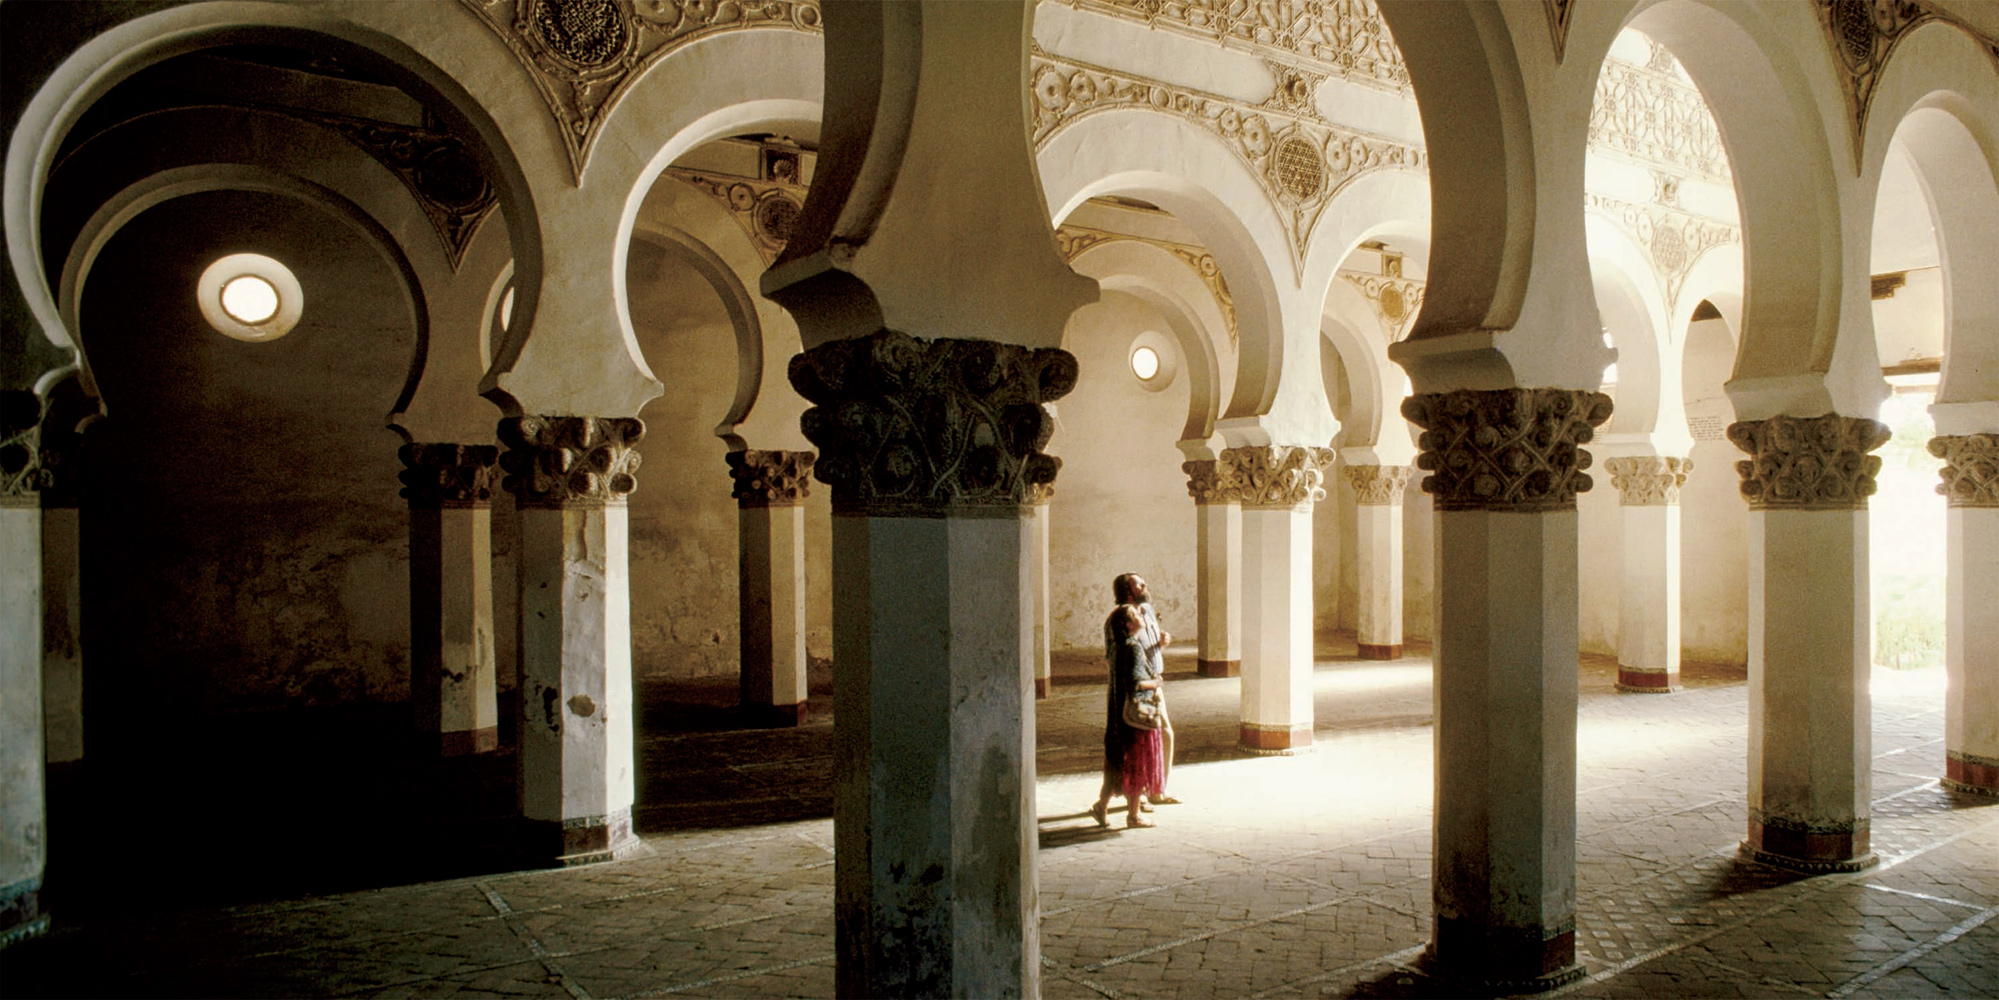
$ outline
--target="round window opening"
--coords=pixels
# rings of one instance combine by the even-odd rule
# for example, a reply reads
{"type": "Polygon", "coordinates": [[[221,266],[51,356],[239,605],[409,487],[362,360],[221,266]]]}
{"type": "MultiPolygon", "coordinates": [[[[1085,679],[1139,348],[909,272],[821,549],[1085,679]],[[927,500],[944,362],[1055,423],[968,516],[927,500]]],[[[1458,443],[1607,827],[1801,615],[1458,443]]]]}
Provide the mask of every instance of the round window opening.
{"type": "Polygon", "coordinates": [[[268,281],[255,275],[245,275],[231,279],[224,284],[221,294],[222,309],[232,318],[244,324],[255,325],[264,323],[277,313],[280,302],[276,288],[268,281]]]}
{"type": "Polygon", "coordinates": [[[302,291],[296,278],[284,264],[261,254],[243,253],[221,257],[206,268],[197,282],[197,296],[203,316],[215,330],[238,341],[259,342],[274,340],[290,332],[301,317],[302,291]]]}
{"type": "Polygon", "coordinates": [[[1150,346],[1140,346],[1132,352],[1130,362],[1133,373],[1142,381],[1151,381],[1159,375],[1161,365],[1158,353],[1150,346]]]}

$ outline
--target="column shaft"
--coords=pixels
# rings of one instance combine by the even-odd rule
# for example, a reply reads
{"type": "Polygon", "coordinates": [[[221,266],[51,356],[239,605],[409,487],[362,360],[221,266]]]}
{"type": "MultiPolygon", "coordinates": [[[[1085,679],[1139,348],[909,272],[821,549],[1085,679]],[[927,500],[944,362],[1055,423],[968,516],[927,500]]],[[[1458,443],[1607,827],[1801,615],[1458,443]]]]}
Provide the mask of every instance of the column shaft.
{"type": "Polygon", "coordinates": [[[1242,510],[1244,631],[1239,746],[1256,753],[1285,753],[1308,747],[1313,743],[1313,600],[1311,574],[1311,505],[1302,504],[1296,507],[1270,508],[1251,507],[1242,510]]]}
{"type": "Polygon", "coordinates": [[[1992,614],[1993,594],[1999,592],[1999,432],[1939,437],[1929,442],[1929,452],[1945,461],[1937,491],[1948,499],[1946,606],[1946,786],[1960,792],[1999,796],[1999,615],[1992,614]]]}
{"type": "Polygon", "coordinates": [[[624,497],[634,489],[638,455],[633,446],[644,432],[638,420],[577,417],[524,417],[501,421],[500,438],[510,448],[501,458],[506,488],[517,497],[521,689],[520,786],[529,855],[565,865],[607,860],[636,845],[631,813],[635,798],[627,510],[624,497]]]}
{"type": "Polygon", "coordinates": [[[1044,700],[1050,693],[1052,682],[1050,615],[1051,609],[1049,560],[1050,548],[1050,506],[1046,501],[1034,505],[1032,509],[1030,551],[1030,594],[1032,601],[1031,621],[1033,625],[1032,656],[1035,697],[1044,700]]]}
{"type": "Polygon", "coordinates": [[[1356,553],[1358,588],[1357,644],[1360,657],[1373,660],[1397,660],[1403,654],[1403,549],[1402,544],[1403,508],[1398,504],[1357,505],[1356,553]]]}
{"type": "Polygon", "coordinates": [[[444,444],[407,444],[398,452],[407,469],[400,475],[410,507],[411,689],[413,734],[425,750],[448,756],[492,751],[498,747],[496,644],[493,617],[490,501],[498,450],[491,446],[444,444]]]}
{"type": "Polygon", "coordinates": [[[1221,677],[1240,675],[1242,662],[1242,539],[1243,511],[1238,503],[1209,503],[1197,505],[1197,611],[1200,625],[1196,667],[1202,676],[1221,677]]]}
{"type": "Polygon", "coordinates": [[[0,496],[0,947],[42,932],[48,927],[48,917],[41,912],[39,894],[47,859],[42,679],[42,514],[31,492],[22,497],[0,496]]]}
{"type": "Polygon", "coordinates": [[[1874,420],[1829,414],[1815,418],[1780,417],[1730,425],[1728,438],[1753,458],[1737,463],[1749,505],[1749,751],[1747,848],[1761,860],[1807,871],[1858,870],[1876,862],[1869,845],[1871,770],[1870,662],[1871,620],[1866,498],[1881,460],[1866,453],[1888,440],[1888,429],[1874,420]]]}
{"type": "Polygon", "coordinates": [[[1590,455],[1580,447],[1611,414],[1608,396],[1581,390],[1514,388],[1414,395],[1403,403],[1402,414],[1423,428],[1418,466],[1429,472],[1421,487],[1434,498],[1436,542],[1434,914],[1433,960],[1503,992],[1539,992],[1582,975],[1575,959],[1576,718],[1578,687],[1577,493],[1591,488],[1590,455]]]}
{"type": "Polygon", "coordinates": [[[755,723],[780,726],[796,725],[803,721],[807,697],[804,517],[802,505],[743,507],[739,512],[740,590],[741,704],[755,723]]]}
{"type": "Polygon", "coordinates": [[[84,757],[83,660],[81,641],[80,510],[75,506],[42,507],[43,614],[42,635],[43,694],[47,761],[52,764],[78,761],[84,757]]]}
{"type": "Polygon", "coordinates": [[[1623,536],[1623,573],[1618,638],[1619,689],[1640,692],[1667,692],[1678,688],[1680,669],[1680,506],[1674,505],[1620,506],[1623,536]]]}

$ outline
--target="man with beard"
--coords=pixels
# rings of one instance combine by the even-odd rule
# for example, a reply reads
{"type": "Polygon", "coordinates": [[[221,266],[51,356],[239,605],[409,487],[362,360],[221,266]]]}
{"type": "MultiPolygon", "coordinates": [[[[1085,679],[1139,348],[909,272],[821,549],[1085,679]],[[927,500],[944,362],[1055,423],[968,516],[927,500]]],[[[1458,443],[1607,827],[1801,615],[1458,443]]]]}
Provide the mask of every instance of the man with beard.
{"type": "MultiPolygon", "coordinates": [[[[1124,573],[1113,579],[1113,592],[1117,603],[1136,605],[1140,616],[1141,628],[1139,634],[1148,656],[1153,677],[1163,680],[1164,667],[1163,658],[1164,649],[1172,640],[1171,634],[1161,628],[1150,600],[1149,589],[1145,580],[1136,573],[1124,573]]],[[[1169,777],[1174,754],[1174,733],[1163,695],[1163,687],[1160,691],[1164,764],[1160,794],[1152,798],[1153,803],[1162,805],[1179,804],[1180,800],[1165,792],[1165,782],[1169,777]]],[[[1106,656],[1114,662],[1116,645],[1125,637],[1111,635],[1107,624],[1105,639],[1106,656]]]]}

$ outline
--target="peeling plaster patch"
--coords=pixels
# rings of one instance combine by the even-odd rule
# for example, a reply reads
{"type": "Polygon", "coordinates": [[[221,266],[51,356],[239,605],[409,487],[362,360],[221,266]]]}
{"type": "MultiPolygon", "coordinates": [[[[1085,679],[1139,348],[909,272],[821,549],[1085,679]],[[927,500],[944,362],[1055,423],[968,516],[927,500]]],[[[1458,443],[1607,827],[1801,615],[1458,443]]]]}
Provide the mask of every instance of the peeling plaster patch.
{"type": "Polygon", "coordinates": [[[561,730],[561,720],[557,706],[559,691],[553,688],[542,688],[541,693],[544,715],[549,731],[559,733],[561,730]]]}
{"type": "Polygon", "coordinates": [[[571,712],[581,717],[588,717],[594,714],[597,706],[593,700],[586,694],[577,694],[568,699],[567,704],[571,712]]]}

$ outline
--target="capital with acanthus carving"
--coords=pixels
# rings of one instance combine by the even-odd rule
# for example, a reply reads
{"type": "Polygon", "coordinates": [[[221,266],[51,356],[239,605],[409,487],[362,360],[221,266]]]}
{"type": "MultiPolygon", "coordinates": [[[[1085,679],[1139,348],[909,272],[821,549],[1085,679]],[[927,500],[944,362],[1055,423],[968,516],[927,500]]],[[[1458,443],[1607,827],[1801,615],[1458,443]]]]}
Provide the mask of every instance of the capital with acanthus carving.
{"type": "Polygon", "coordinates": [[[1429,473],[1422,481],[1422,489],[1433,496],[1435,510],[1540,512],[1574,509],[1576,495],[1591,488],[1590,454],[1579,446],[1593,439],[1594,428],[1608,420],[1613,406],[1609,396],[1588,390],[1548,388],[1512,388],[1416,394],[1403,401],[1401,414],[1422,428],[1417,467],[1429,473]]]}
{"type": "Polygon", "coordinates": [[[1763,420],[1734,422],[1726,430],[1727,439],[1752,457],[1735,465],[1742,478],[1740,490],[1752,510],[1858,510],[1866,507],[1866,498],[1876,490],[1875,476],[1882,465],[1880,457],[1867,454],[1884,444],[1891,435],[1886,425],[1872,419],[1830,413],[1813,418],[1778,416],[1763,420]]]}
{"type": "Polygon", "coordinates": [[[1401,465],[1348,465],[1343,472],[1357,493],[1357,503],[1362,506],[1392,506],[1402,504],[1406,487],[1414,472],[1410,467],[1401,465]]]}
{"type": "Polygon", "coordinates": [[[1305,446],[1268,445],[1225,449],[1218,460],[1218,480],[1224,480],[1245,508],[1260,509],[1295,508],[1323,500],[1325,471],[1333,462],[1334,452],[1330,449],[1305,446]]]}
{"type": "Polygon", "coordinates": [[[888,329],[868,336],[822,344],[793,357],[788,372],[793,385],[812,405],[800,419],[805,436],[821,449],[814,475],[832,487],[835,512],[885,516],[936,516],[1013,511],[1044,501],[1062,462],[1043,451],[1054,430],[1054,419],[1043,404],[1066,395],[1076,384],[1078,369],[1074,356],[1058,348],[1039,348],[971,339],[922,339],[888,329]]]}
{"type": "Polygon", "coordinates": [[[1189,477],[1188,492],[1198,506],[1222,504],[1239,504],[1242,500],[1240,485],[1228,477],[1219,460],[1192,460],[1182,464],[1182,470],[1189,477]]]}
{"type": "Polygon", "coordinates": [[[1692,467],[1691,459],[1666,456],[1633,456],[1606,459],[1604,465],[1613,485],[1619,491],[1621,504],[1625,506],[1668,506],[1680,503],[1682,487],[1692,467]]]}
{"type": "Polygon", "coordinates": [[[36,507],[40,505],[39,491],[51,484],[50,470],[44,465],[40,437],[44,407],[40,397],[28,390],[0,390],[0,507],[36,507]]]}
{"type": "Polygon", "coordinates": [[[527,416],[501,420],[497,434],[507,449],[498,460],[505,475],[501,485],[516,497],[519,508],[555,508],[623,505],[636,486],[635,474],[641,459],[634,445],[644,436],[644,425],[639,419],[572,416],[527,416]]]}
{"type": "Polygon", "coordinates": [[[499,449],[495,446],[448,443],[411,443],[401,446],[397,454],[406,468],[398,477],[403,486],[400,495],[408,500],[412,509],[473,509],[489,506],[496,484],[499,449]]]}
{"type": "Polygon", "coordinates": [[[1999,508],[1999,433],[1981,433],[1935,437],[1928,442],[1928,452],[1947,463],[1939,472],[1942,481],[1935,490],[1947,498],[1950,507],[1999,508]]]}
{"type": "Polygon", "coordinates": [[[725,457],[733,482],[732,495],[742,508],[788,507],[801,505],[809,495],[809,480],[816,456],[812,451],[746,450],[728,453],[725,457]]]}

